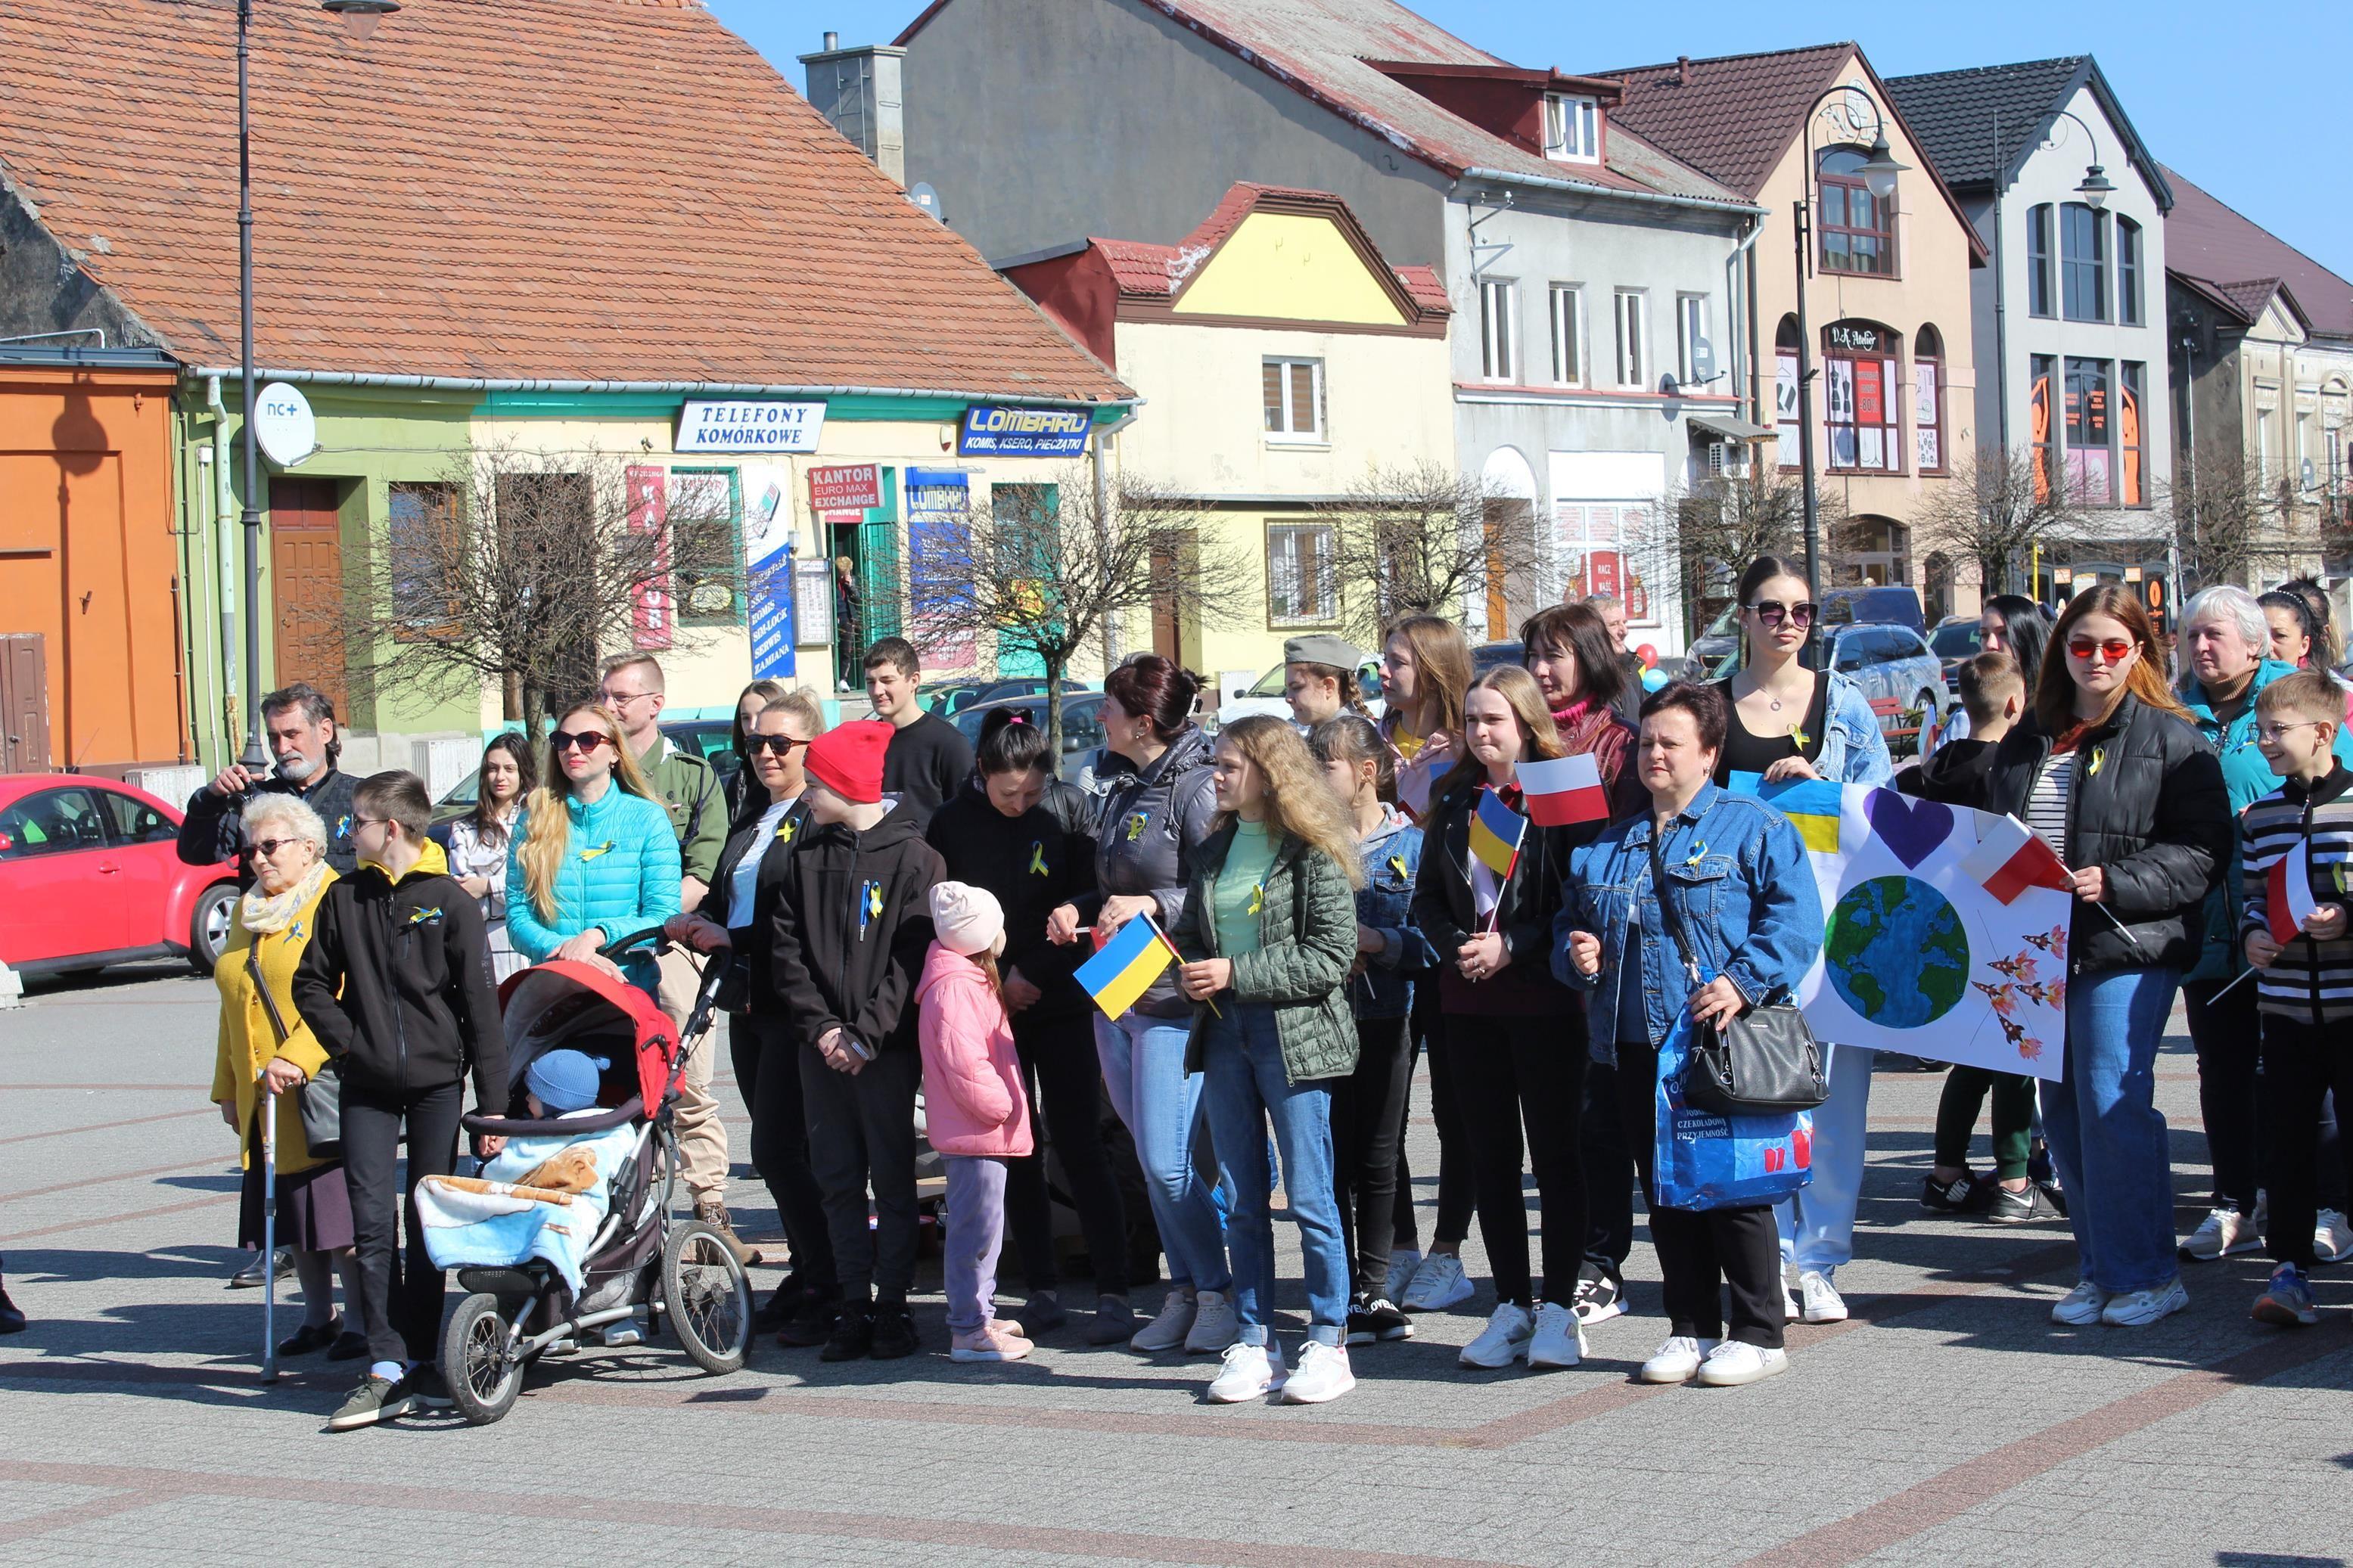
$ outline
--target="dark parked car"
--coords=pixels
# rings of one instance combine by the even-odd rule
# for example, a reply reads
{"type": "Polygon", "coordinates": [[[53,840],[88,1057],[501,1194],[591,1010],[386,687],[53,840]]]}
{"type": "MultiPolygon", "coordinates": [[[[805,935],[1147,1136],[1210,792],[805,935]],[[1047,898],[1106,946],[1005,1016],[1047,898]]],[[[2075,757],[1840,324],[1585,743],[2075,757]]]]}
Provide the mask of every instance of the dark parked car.
{"type": "Polygon", "coordinates": [[[1929,637],[1930,647],[1941,660],[1948,689],[1956,669],[1982,650],[1980,617],[1958,616],[1943,618],[1929,637]]]}
{"type": "MultiPolygon", "coordinates": [[[[1064,696],[1061,710],[1063,753],[1059,772],[1064,781],[1075,784],[1093,752],[1105,742],[1101,713],[1104,692],[1082,690],[1064,696]]],[[[964,708],[951,721],[970,742],[976,743],[988,713],[1001,710],[1016,710],[1028,713],[1029,721],[1044,728],[1048,721],[1047,705],[1041,693],[1034,697],[1002,700],[964,708]]]]}

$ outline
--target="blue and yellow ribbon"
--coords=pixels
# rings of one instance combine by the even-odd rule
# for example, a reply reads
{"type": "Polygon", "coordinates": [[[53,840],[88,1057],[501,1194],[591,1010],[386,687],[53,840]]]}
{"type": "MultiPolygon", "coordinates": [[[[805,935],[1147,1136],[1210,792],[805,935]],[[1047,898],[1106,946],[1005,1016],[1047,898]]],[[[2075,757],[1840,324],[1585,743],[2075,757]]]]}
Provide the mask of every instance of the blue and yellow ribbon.
{"type": "Polygon", "coordinates": [[[617,846],[617,841],[609,839],[594,848],[585,848],[580,853],[580,859],[585,862],[600,857],[613,850],[617,846]]]}
{"type": "Polygon", "coordinates": [[[1029,867],[1029,873],[1044,877],[1050,873],[1044,858],[1042,841],[1033,841],[1029,867]]]}
{"type": "Polygon", "coordinates": [[[1262,911],[1266,891],[1263,880],[1251,883],[1250,901],[1245,912],[1250,915],[1257,915],[1262,911]]]}
{"type": "Polygon", "coordinates": [[[1148,825],[1149,817],[1141,812],[1130,815],[1124,821],[1126,842],[1134,843],[1139,841],[1148,825]]]}

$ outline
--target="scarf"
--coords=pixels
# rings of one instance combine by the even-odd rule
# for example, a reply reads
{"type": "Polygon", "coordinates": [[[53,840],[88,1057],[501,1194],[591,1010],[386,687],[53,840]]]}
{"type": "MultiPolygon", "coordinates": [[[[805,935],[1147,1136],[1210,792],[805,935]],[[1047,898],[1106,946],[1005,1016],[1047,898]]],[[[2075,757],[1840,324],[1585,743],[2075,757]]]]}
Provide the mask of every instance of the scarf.
{"type": "Polygon", "coordinates": [[[1590,698],[1580,700],[1566,708],[1551,710],[1551,715],[1558,731],[1565,734],[1574,726],[1583,721],[1594,710],[1595,704],[1590,698]]]}
{"type": "Polygon", "coordinates": [[[245,930],[257,935],[278,933],[285,929],[334,874],[323,858],[316,861],[294,886],[276,896],[263,895],[259,883],[247,890],[239,900],[239,923],[245,930]]]}

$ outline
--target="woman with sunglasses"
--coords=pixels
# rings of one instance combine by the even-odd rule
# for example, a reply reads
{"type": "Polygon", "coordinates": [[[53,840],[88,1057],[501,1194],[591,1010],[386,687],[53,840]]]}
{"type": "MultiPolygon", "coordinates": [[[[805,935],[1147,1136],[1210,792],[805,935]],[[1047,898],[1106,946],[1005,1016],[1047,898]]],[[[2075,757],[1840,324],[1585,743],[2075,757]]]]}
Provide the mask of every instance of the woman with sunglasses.
{"type": "Polygon", "coordinates": [[[533,963],[556,959],[586,962],[621,974],[652,995],[658,981],[654,960],[642,950],[628,956],[621,969],[601,957],[598,949],[616,939],[665,922],[678,911],[682,866],[679,840],[666,809],[625,745],[617,721],[608,710],[590,702],[566,711],[550,738],[544,784],[533,793],[516,831],[507,874],[508,931],[513,947],[533,963]]]}
{"type": "MultiPolygon", "coordinates": [[[[1842,673],[1811,668],[1804,658],[1818,616],[1801,568],[1778,557],[1762,556],[1749,565],[1736,585],[1743,647],[1740,668],[1716,686],[1730,711],[1714,782],[1738,794],[1792,780],[1819,779],[1837,784],[1887,784],[1894,775],[1891,760],[1875,715],[1859,686],[1842,673]]],[[[1784,1294],[1788,1315],[1815,1324],[1843,1321],[1849,1313],[1833,1283],[1836,1268],[1850,1260],[1863,1166],[1869,1098],[1875,1052],[1841,1045],[1830,1053],[1831,1098],[1814,1112],[1813,1180],[1776,1208],[1783,1260],[1798,1273],[1797,1295],[1784,1294]]]]}
{"type": "Polygon", "coordinates": [[[752,749],[748,740],[755,716],[765,707],[785,699],[791,689],[773,679],[751,681],[739,695],[732,733],[732,749],[738,764],[724,779],[723,792],[732,832],[748,809],[756,816],[770,804],[770,796],[754,764],[752,749]]]}
{"type": "MultiPolygon", "coordinates": [[[[2024,820],[2072,868],[2075,901],[2067,944],[2067,1032],[2062,1078],[2041,1086],[2045,1127],[2080,1255],[2080,1282],[2052,1311],[2060,1324],[2144,1326],[2187,1306],[2176,1265],[2167,1123],[2153,1103],[2153,1065],[2177,987],[2201,953],[2205,900],[2229,863],[2233,828],[2221,763],[2169,689],[2147,614],[2129,589],[2105,582],[2074,596],[2058,621],[2030,713],[1999,745],[1989,782],[1988,808],[2024,820]]],[[[2197,605],[2183,637],[2194,665],[2197,605]]]]}
{"type": "Polygon", "coordinates": [[[704,952],[727,952],[730,972],[718,998],[729,1016],[728,1039],[739,1094],[752,1120],[751,1163],[771,1194],[789,1249],[790,1270],[755,1316],[756,1331],[774,1331],[783,1346],[819,1346],[830,1336],[840,1293],[819,1189],[812,1173],[795,1041],[787,1018],[776,1010],[768,973],[773,944],[765,939],[790,858],[807,831],[805,765],[808,743],[828,728],[816,695],[761,681],[775,690],[739,720],[753,797],[736,813],[708,889],[696,910],[671,917],[665,928],[670,939],[704,952]]]}

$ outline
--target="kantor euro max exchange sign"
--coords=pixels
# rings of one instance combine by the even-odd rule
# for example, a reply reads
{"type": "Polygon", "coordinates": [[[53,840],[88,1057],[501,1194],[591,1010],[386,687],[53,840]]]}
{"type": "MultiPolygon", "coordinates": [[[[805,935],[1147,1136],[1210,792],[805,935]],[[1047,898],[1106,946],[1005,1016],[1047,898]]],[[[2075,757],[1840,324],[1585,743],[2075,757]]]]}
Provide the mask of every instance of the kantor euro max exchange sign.
{"type": "Polygon", "coordinates": [[[674,446],[677,452],[807,453],[817,450],[828,407],[823,402],[688,400],[681,408],[674,446]]]}
{"type": "Polygon", "coordinates": [[[1092,416],[1084,409],[1047,409],[980,405],[968,407],[961,429],[959,455],[964,457],[1071,458],[1084,455],[1092,416]]]}

